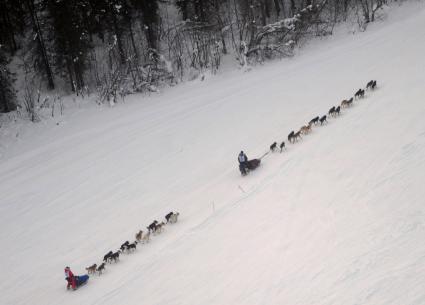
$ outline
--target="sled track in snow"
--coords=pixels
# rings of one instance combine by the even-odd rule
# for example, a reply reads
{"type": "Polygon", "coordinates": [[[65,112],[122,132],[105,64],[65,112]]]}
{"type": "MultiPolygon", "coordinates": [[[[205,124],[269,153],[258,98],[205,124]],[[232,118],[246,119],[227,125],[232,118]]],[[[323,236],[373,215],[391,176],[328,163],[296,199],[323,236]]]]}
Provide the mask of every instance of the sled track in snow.
{"type": "MultiPolygon", "coordinates": [[[[210,216],[206,218],[201,222],[191,228],[179,238],[175,242],[178,242],[188,234],[192,234],[201,228],[206,226],[213,221],[214,217],[225,214],[234,209],[248,199],[266,189],[275,179],[279,175],[283,173],[286,168],[290,165],[293,160],[294,159],[290,158],[279,164],[277,168],[271,173],[267,175],[257,184],[248,189],[243,188],[238,185],[243,193],[239,198],[219,204],[219,209],[210,216]]],[[[124,178],[124,181],[120,181],[117,185],[123,184],[138,175],[134,174],[124,178]]],[[[355,107],[359,100],[365,100],[368,97],[366,96],[361,99],[357,100],[357,103],[346,109],[340,114],[342,115],[348,111],[345,110],[355,107]]],[[[119,289],[119,287],[109,293],[96,303],[97,304],[110,295],[113,295],[115,291],[119,289]]],[[[261,158],[264,158],[270,155],[276,154],[272,152],[268,151],[263,154],[261,158]]],[[[195,114],[198,110],[197,108],[190,113],[185,115],[195,114]]],[[[313,126],[313,130],[324,127],[326,126],[313,126]]],[[[292,153],[292,150],[283,154],[285,156],[292,153]]],[[[291,143],[291,148],[298,143],[291,143]]],[[[333,117],[331,122],[338,118],[339,117],[333,117]]],[[[172,242],[167,244],[171,246],[174,242],[172,242]]],[[[255,171],[249,175],[255,175],[255,171]]],[[[311,133],[303,136],[311,135],[311,133]]],[[[282,153],[277,153],[281,156],[282,153]]],[[[123,149],[121,147],[118,151],[123,149]]],[[[260,167],[264,167],[264,163],[263,165],[260,167]]],[[[204,106],[199,108],[206,107],[204,106]]],[[[141,267],[137,269],[143,268],[141,267]]]]}
{"type": "MultiPolygon", "coordinates": [[[[248,190],[238,185],[237,186],[241,191],[243,193],[240,198],[219,205],[221,208],[212,215],[197,225],[193,227],[190,231],[194,233],[198,229],[208,225],[214,218],[216,216],[225,214],[234,209],[239,205],[248,199],[257,194],[268,187],[275,179],[279,175],[283,173],[286,168],[290,165],[293,160],[290,158],[285,161],[279,164],[278,168],[270,174],[261,180],[261,182],[255,185],[248,190]]],[[[349,107],[342,111],[337,117],[333,117],[331,121],[332,122],[339,117],[343,116],[347,109],[353,109],[359,102],[368,99],[368,95],[365,95],[363,98],[355,100],[353,99],[353,104],[349,107]],[[354,101],[358,101],[355,105],[354,101]]],[[[293,150],[290,151],[286,150],[286,153],[274,153],[269,150],[262,155],[260,159],[276,154],[285,156],[292,153],[293,150]]],[[[311,135],[313,131],[318,128],[326,127],[328,124],[324,126],[314,126],[311,132],[306,135],[311,135]]],[[[252,176],[258,171],[258,169],[250,173],[249,175],[252,176]]],[[[291,147],[292,147],[300,142],[292,143],[291,147]]],[[[262,165],[260,168],[265,166],[262,161],[262,165]]],[[[370,106],[370,105],[365,108],[366,111],[370,106]]],[[[368,92],[376,91],[376,89],[368,92]]],[[[243,177],[244,180],[248,177],[243,177]]],[[[366,91],[366,87],[364,90],[366,91]]]]}

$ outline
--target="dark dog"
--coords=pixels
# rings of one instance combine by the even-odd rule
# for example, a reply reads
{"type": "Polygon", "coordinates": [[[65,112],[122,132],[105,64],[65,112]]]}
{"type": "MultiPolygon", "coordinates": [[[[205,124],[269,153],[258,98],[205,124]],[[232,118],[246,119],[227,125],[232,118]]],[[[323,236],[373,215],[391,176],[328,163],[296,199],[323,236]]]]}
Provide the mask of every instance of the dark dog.
{"type": "Polygon", "coordinates": [[[173,212],[169,212],[169,213],[165,215],[166,223],[168,223],[170,219],[173,214],[173,212]]]}
{"type": "MultiPolygon", "coordinates": [[[[160,222],[162,223],[157,223],[154,231],[153,232],[154,234],[158,234],[162,232],[164,228],[165,224],[164,222],[160,222]]],[[[174,213],[170,219],[170,222],[172,222],[172,220],[175,214],[174,213]]]]}
{"type": "Polygon", "coordinates": [[[119,261],[119,257],[121,252],[119,249],[118,251],[112,254],[110,258],[110,262],[112,262],[113,259],[116,263],[117,262],[119,261]]]}
{"type": "Polygon", "coordinates": [[[375,80],[372,80],[368,82],[366,86],[366,89],[371,89],[373,85],[374,81],[375,80]]]}
{"type": "Polygon", "coordinates": [[[127,241],[123,243],[120,247],[121,251],[123,251],[127,249],[129,244],[129,241],[127,241]]]}
{"type": "Polygon", "coordinates": [[[285,143],[283,140],[282,143],[280,145],[280,153],[282,153],[282,151],[285,147],[285,143]]]}
{"type": "Polygon", "coordinates": [[[366,92],[362,89],[360,89],[355,93],[354,97],[357,98],[363,98],[365,93],[366,92]]]}
{"type": "Polygon", "coordinates": [[[354,97],[357,98],[361,95],[361,93],[362,89],[357,89],[359,90],[355,92],[354,97]]]}
{"type": "Polygon", "coordinates": [[[135,242],[128,245],[127,247],[127,251],[134,250],[136,250],[137,245],[137,241],[135,241],[135,242]]]}
{"type": "Polygon", "coordinates": [[[313,124],[317,125],[317,124],[319,120],[319,116],[316,117],[311,120],[310,119],[309,125],[311,126],[313,124]]]}
{"type": "Polygon", "coordinates": [[[371,90],[375,89],[377,84],[376,80],[372,80],[368,82],[366,88],[367,89],[373,89],[371,90]]]}
{"type": "Polygon", "coordinates": [[[300,140],[301,138],[301,131],[297,131],[299,132],[294,133],[294,140],[295,138],[294,143],[295,141],[296,140],[300,140]]]}
{"type": "Polygon", "coordinates": [[[276,150],[277,146],[277,142],[275,142],[271,145],[270,146],[270,151],[274,152],[276,150]]]}
{"type": "Polygon", "coordinates": [[[324,125],[322,124],[326,122],[327,124],[327,116],[325,115],[321,117],[320,120],[320,124],[322,125],[324,125]]]}
{"type": "Polygon", "coordinates": [[[96,272],[98,272],[99,276],[100,276],[105,269],[105,263],[102,263],[98,268],[97,266],[96,272]]]}
{"type": "Polygon", "coordinates": [[[104,256],[103,260],[104,262],[108,262],[110,260],[111,256],[113,253],[114,252],[110,251],[104,256]]]}
{"type": "Polygon", "coordinates": [[[294,131],[291,131],[288,136],[288,140],[291,144],[294,138],[294,131]]]}
{"type": "Polygon", "coordinates": [[[333,107],[329,109],[328,114],[329,116],[333,116],[335,113],[335,106],[333,106],[333,107]]]}
{"type": "Polygon", "coordinates": [[[154,220],[147,228],[149,232],[153,232],[151,233],[155,232],[156,227],[158,223],[158,221],[154,220]]]}
{"type": "Polygon", "coordinates": [[[340,115],[340,113],[341,107],[339,106],[335,108],[335,115],[340,115]]]}

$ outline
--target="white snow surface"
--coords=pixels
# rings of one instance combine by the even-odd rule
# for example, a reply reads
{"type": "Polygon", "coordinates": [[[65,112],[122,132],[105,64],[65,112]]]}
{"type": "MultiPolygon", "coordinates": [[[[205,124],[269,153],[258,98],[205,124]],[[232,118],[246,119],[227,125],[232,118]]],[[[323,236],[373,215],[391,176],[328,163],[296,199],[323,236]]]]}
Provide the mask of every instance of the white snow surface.
{"type": "Polygon", "coordinates": [[[387,19],[370,25],[365,33],[339,35],[310,43],[294,58],[264,65],[249,72],[227,71],[218,76],[177,86],[148,98],[135,95],[113,108],[92,108],[67,116],[61,124],[37,124],[20,135],[20,140],[8,146],[0,161],[0,271],[0,305],[134,304],[183,305],[265,304],[334,305],[421,305],[425,304],[425,186],[425,2],[414,2],[390,11],[387,19]],[[272,142],[286,139],[287,134],[351,95],[371,79],[378,80],[378,90],[366,92],[366,97],[323,127],[318,127],[284,152],[266,155],[259,169],[242,178],[237,170],[237,155],[242,148],[250,158],[262,156],[272,142]],[[166,226],[164,232],[132,254],[122,255],[120,263],[107,265],[105,275],[90,277],[89,284],[74,292],[66,291],[63,269],[68,264],[76,274],[83,274],[87,266],[100,262],[106,252],[117,249],[124,240],[134,241],[134,234],[155,219],[161,220],[168,211],[180,211],[179,223],[166,226]]]}

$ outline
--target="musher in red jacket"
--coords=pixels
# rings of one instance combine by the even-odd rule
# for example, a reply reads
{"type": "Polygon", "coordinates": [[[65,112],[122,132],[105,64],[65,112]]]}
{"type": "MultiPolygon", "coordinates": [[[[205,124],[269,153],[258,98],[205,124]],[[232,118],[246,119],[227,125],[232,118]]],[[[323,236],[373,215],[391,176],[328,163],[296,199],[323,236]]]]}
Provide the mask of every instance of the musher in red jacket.
{"type": "Polygon", "coordinates": [[[67,288],[68,290],[71,286],[74,291],[76,288],[76,281],[75,277],[70,268],[70,267],[67,266],[65,269],[65,273],[66,279],[68,282],[67,288]]]}

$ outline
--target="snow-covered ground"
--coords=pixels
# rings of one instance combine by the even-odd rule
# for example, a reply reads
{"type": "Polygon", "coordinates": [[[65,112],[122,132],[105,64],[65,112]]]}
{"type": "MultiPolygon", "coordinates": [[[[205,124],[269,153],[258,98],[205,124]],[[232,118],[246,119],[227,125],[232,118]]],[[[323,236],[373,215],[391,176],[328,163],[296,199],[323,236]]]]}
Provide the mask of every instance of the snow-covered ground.
{"type": "Polygon", "coordinates": [[[248,73],[227,71],[220,76],[184,84],[148,98],[135,96],[114,108],[86,109],[63,118],[58,126],[53,122],[35,125],[21,133],[18,141],[7,146],[0,161],[0,271],[0,305],[135,304],[181,305],[266,304],[425,305],[425,214],[425,59],[425,2],[414,2],[392,10],[385,21],[370,25],[368,31],[354,35],[341,35],[310,43],[297,57],[265,65],[248,73]],[[352,95],[370,79],[377,79],[379,87],[326,125],[319,127],[285,152],[267,155],[258,170],[242,178],[237,169],[236,155],[242,148],[250,158],[262,156],[272,142],[284,140],[288,133],[352,95]],[[68,264],[76,274],[85,273],[84,267],[100,262],[106,252],[117,249],[124,240],[134,240],[134,234],[155,219],[160,220],[170,209],[182,213],[178,223],[166,226],[165,231],[116,264],[108,265],[105,275],[91,277],[89,284],[75,292],[66,292],[63,269],[68,264]]]}

